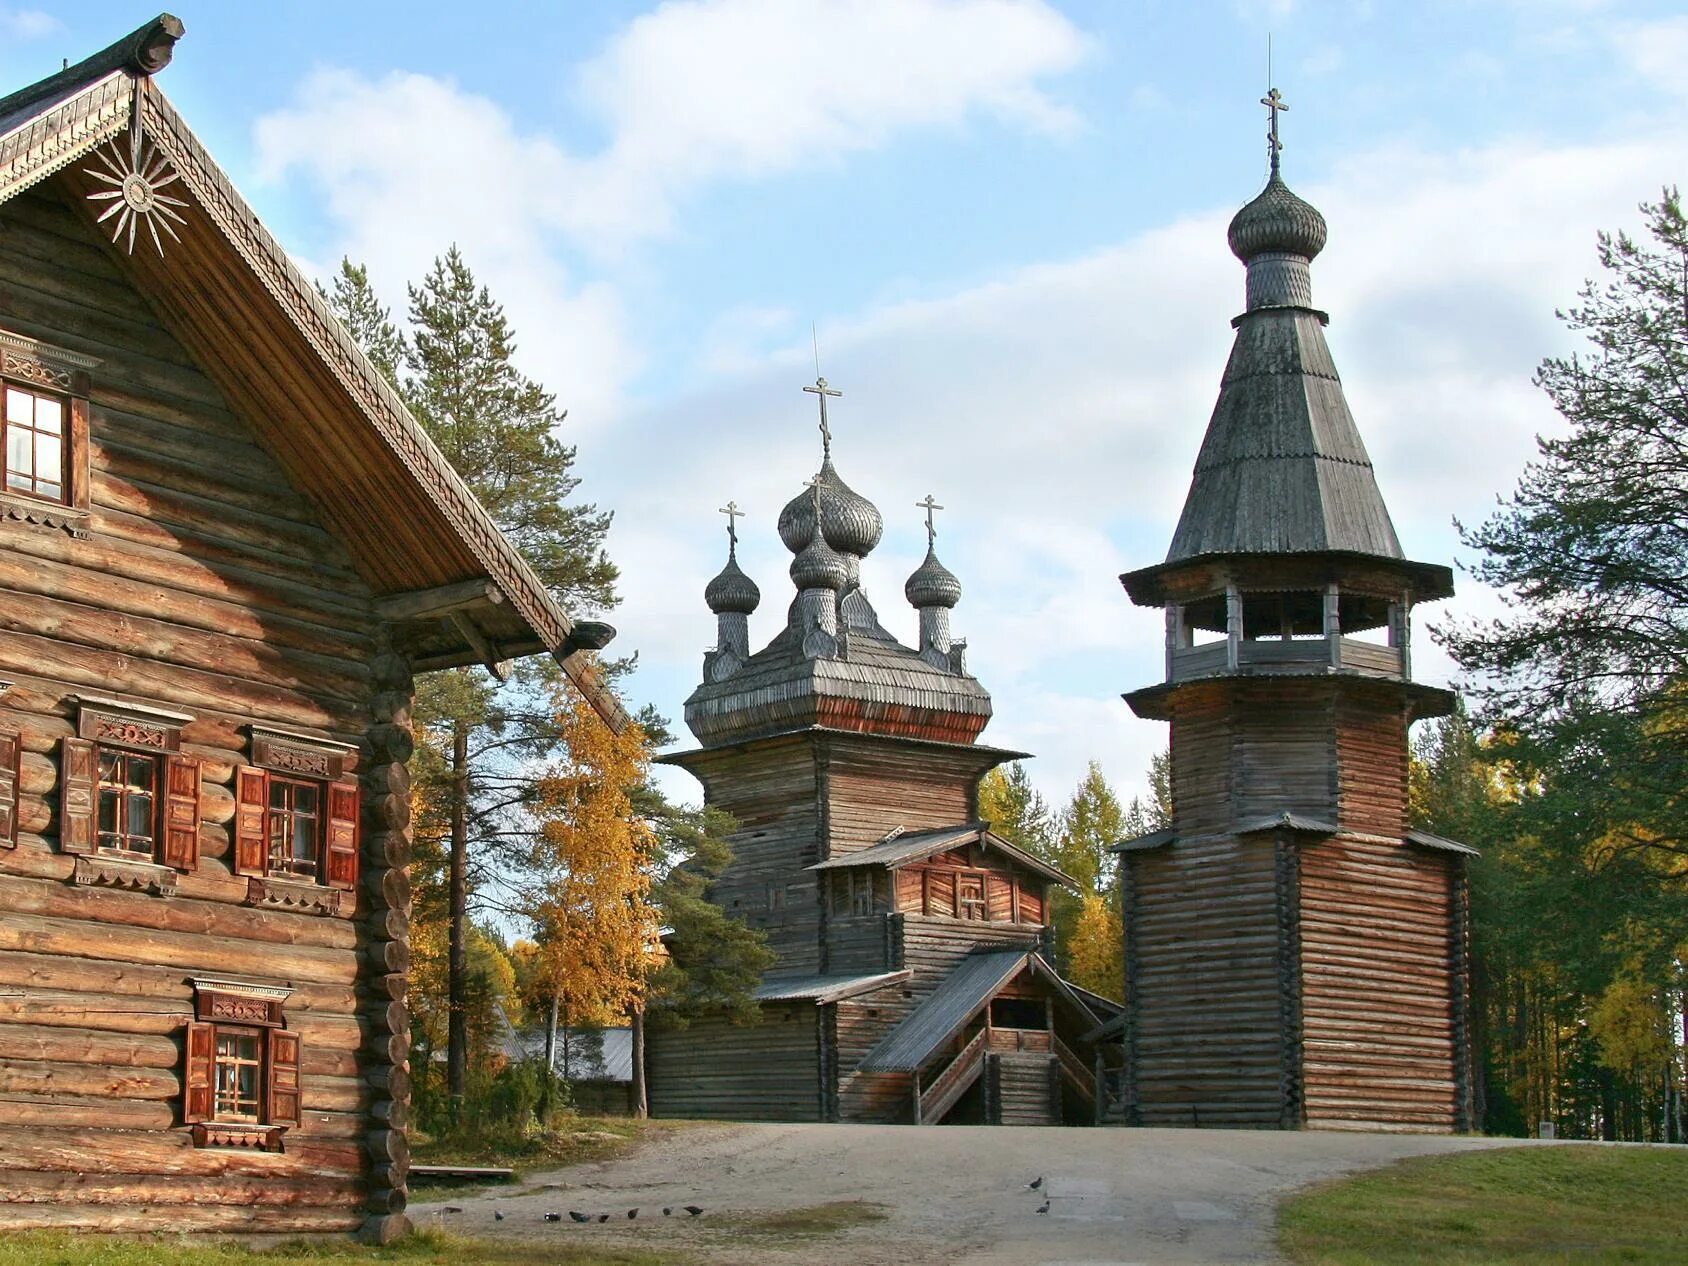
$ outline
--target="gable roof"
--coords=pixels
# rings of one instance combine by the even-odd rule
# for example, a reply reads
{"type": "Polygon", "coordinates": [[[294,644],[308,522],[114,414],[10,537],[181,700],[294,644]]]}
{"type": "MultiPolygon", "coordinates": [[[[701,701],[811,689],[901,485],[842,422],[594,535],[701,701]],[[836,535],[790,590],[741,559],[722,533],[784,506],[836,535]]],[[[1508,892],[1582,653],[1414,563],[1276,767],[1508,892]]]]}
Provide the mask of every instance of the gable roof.
{"type": "Polygon", "coordinates": [[[1083,1019],[1094,1025],[1097,1016],[1038,952],[1021,950],[975,951],[962,960],[928,997],[871,1049],[858,1066],[859,1071],[915,1071],[924,1065],[943,1045],[955,1036],[997,993],[1027,968],[1052,985],[1058,996],[1073,1007],[1083,1019]]]}
{"type": "Polygon", "coordinates": [[[991,851],[1001,853],[1015,863],[1057,882],[1077,887],[1076,881],[1060,870],[990,831],[987,823],[977,822],[957,826],[917,832],[905,832],[864,849],[834,856],[806,869],[816,871],[875,865],[890,869],[930,857],[959,845],[977,842],[991,851]]]}
{"type": "Polygon", "coordinates": [[[868,975],[815,974],[796,976],[772,976],[764,978],[754,992],[755,1000],[764,1002],[785,1001],[811,1001],[822,1004],[840,1001],[908,980],[913,973],[907,968],[895,971],[868,975]]]}
{"type": "Polygon", "coordinates": [[[265,227],[149,77],[168,64],[183,24],[165,13],[86,60],[0,100],[0,202],[51,179],[92,225],[97,208],[86,195],[104,190],[77,163],[128,130],[134,121],[179,178],[167,187],[186,202],[163,255],[139,238],[132,253],[112,252],[177,336],[342,543],[419,671],[549,652],[615,729],[629,720],[589,651],[602,643],[602,626],[575,626],[359,348],[313,286],[265,227]]]}

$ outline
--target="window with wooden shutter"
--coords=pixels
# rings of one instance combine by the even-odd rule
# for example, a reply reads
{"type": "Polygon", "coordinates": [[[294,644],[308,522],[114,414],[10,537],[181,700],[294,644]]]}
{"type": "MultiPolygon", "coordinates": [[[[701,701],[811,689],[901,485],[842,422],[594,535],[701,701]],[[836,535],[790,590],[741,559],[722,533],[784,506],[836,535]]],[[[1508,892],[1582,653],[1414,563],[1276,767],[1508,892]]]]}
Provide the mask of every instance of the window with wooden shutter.
{"type": "Polygon", "coordinates": [[[237,770],[236,790],[237,808],[235,822],[233,860],[233,873],[251,876],[265,875],[267,855],[266,823],[269,791],[267,770],[251,767],[242,767],[237,770]]]}
{"type": "Polygon", "coordinates": [[[215,1024],[194,1021],[188,1024],[185,1043],[186,1053],[183,1118],[184,1122],[189,1124],[211,1120],[215,1112],[214,1089],[215,1085],[216,1031],[215,1024]]]}
{"type": "Polygon", "coordinates": [[[163,804],[161,860],[163,864],[182,871],[191,871],[197,866],[200,817],[201,774],[199,761],[190,757],[172,756],[166,762],[165,796],[163,804]]]}
{"type": "Polygon", "coordinates": [[[0,847],[11,847],[16,844],[18,815],[17,803],[21,764],[21,738],[16,732],[0,731],[0,847]]]}
{"type": "Polygon", "coordinates": [[[301,1060],[301,1041],[297,1034],[278,1030],[269,1033],[268,1103],[267,1124],[274,1126],[298,1126],[300,1119],[300,1091],[299,1068],[301,1060]]]}
{"type": "Polygon", "coordinates": [[[327,797],[328,811],[327,817],[324,880],[329,886],[345,890],[354,890],[357,884],[360,804],[359,786],[355,780],[343,779],[329,784],[327,797]]]}
{"type": "Polygon", "coordinates": [[[61,852],[68,854],[92,854],[95,849],[96,804],[98,780],[97,752],[94,743],[78,738],[66,738],[62,742],[59,834],[61,852]]]}

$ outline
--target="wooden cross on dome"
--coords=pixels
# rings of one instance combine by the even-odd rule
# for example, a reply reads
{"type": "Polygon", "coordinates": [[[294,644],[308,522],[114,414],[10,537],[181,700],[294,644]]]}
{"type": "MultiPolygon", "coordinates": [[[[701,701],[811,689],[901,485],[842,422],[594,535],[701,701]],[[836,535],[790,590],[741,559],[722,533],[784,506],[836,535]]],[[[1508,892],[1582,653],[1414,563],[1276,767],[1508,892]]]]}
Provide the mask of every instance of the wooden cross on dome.
{"type": "Polygon", "coordinates": [[[730,546],[736,546],[737,541],[735,520],[739,517],[746,517],[745,513],[738,508],[735,500],[729,500],[726,506],[718,509],[718,512],[728,517],[728,527],[730,546]]]}
{"type": "Polygon", "coordinates": [[[926,510],[926,526],[928,534],[929,549],[935,547],[935,525],[934,512],[946,508],[936,502],[932,494],[928,493],[923,501],[915,503],[917,508],[922,508],[926,510]]]}
{"type": "Polygon", "coordinates": [[[819,398],[820,416],[819,426],[823,439],[823,457],[830,458],[831,435],[828,422],[827,397],[841,398],[843,394],[840,390],[830,388],[825,377],[818,376],[813,386],[804,386],[803,390],[808,393],[816,394],[819,398]]]}
{"type": "Polygon", "coordinates": [[[1274,86],[1259,103],[1268,108],[1270,123],[1268,136],[1271,171],[1273,175],[1277,175],[1279,170],[1279,157],[1283,147],[1278,134],[1279,114],[1289,109],[1288,104],[1282,98],[1278,90],[1274,86]]]}

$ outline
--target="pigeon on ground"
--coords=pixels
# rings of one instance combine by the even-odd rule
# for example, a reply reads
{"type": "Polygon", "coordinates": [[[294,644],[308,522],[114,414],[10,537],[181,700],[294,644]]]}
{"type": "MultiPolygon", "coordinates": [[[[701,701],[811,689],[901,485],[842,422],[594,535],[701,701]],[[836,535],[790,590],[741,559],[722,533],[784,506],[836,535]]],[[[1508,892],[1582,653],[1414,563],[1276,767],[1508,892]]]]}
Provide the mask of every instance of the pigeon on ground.
{"type": "Polygon", "coordinates": [[[627,1211],[627,1217],[629,1220],[633,1220],[637,1218],[639,1211],[636,1207],[627,1211]]]}
{"type": "Polygon", "coordinates": [[[499,1210],[494,1210],[494,1217],[496,1221],[500,1221],[504,1220],[505,1215],[499,1210]]]}
{"type": "Polygon", "coordinates": [[[1038,1207],[1036,1213],[1040,1215],[1044,1215],[1048,1214],[1051,1206],[1051,1201],[1047,1198],[1043,1204],[1038,1207]]]}
{"type": "Polygon", "coordinates": [[[590,1221],[590,1216],[571,1210],[569,1214],[570,1219],[576,1223],[586,1223],[590,1221]]]}
{"type": "Polygon", "coordinates": [[[548,1212],[543,1215],[543,1220],[547,1222],[559,1222],[561,1219],[561,1214],[554,1212],[548,1212]]]}
{"type": "Polygon", "coordinates": [[[683,1207],[687,1214],[693,1217],[699,1216],[704,1212],[703,1208],[693,1205],[688,1205],[683,1207]]]}
{"type": "Polygon", "coordinates": [[[600,1224],[605,1223],[609,1220],[609,1213],[599,1214],[597,1220],[600,1224]]]}
{"type": "Polygon", "coordinates": [[[664,1207],[662,1211],[664,1217],[671,1216],[673,1211],[672,1207],[664,1207]]]}
{"type": "Polygon", "coordinates": [[[1045,1179],[1041,1175],[1027,1185],[1027,1189],[1035,1191],[1041,1188],[1045,1179]]]}

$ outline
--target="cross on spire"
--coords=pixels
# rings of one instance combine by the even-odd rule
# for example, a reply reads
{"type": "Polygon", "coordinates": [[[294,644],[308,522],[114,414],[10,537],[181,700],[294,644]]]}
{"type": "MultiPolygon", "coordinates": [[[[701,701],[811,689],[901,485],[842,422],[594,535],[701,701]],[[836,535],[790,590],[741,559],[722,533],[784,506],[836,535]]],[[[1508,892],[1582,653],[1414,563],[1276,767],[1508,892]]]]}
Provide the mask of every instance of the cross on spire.
{"type": "Polygon", "coordinates": [[[817,395],[819,399],[820,419],[819,426],[823,439],[823,457],[829,459],[830,455],[831,434],[828,420],[827,397],[841,398],[843,393],[839,390],[830,388],[825,377],[818,376],[814,385],[802,387],[805,392],[817,395]]]}
{"type": "Polygon", "coordinates": [[[727,516],[730,547],[730,553],[736,546],[737,539],[736,532],[736,517],[746,517],[745,513],[738,508],[735,500],[729,500],[725,507],[719,508],[717,512],[727,516]]]}
{"type": "Polygon", "coordinates": [[[1283,147],[1278,134],[1279,114],[1289,109],[1288,103],[1284,102],[1278,90],[1274,86],[1259,103],[1268,108],[1270,124],[1268,135],[1271,173],[1275,176],[1279,173],[1280,154],[1283,147]]]}
{"type": "Polygon", "coordinates": [[[926,512],[926,526],[928,534],[929,550],[935,546],[935,525],[934,512],[946,508],[936,502],[932,494],[928,493],[923,501],[915,503],[917,508],[923,508],[926,512]]]}

